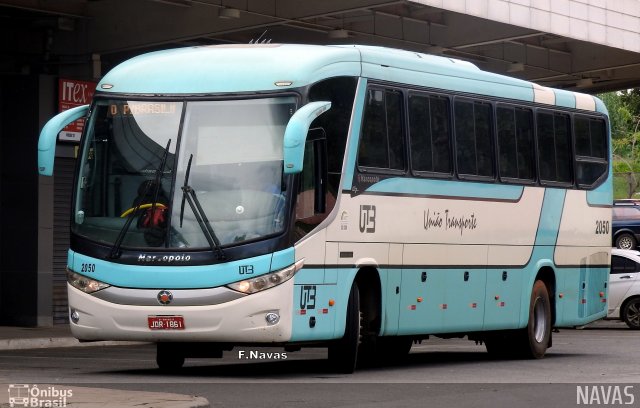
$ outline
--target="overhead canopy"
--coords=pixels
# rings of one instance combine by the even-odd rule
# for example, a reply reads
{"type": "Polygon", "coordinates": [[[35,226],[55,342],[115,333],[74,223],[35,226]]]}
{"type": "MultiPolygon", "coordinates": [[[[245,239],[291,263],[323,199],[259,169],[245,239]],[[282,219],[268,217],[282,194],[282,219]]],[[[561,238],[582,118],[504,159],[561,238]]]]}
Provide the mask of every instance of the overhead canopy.
{"type": "MultiPolygon", "coordinates": [[[[635,0],[567,1],[479,0],[466,1],[420,0],[416,1],[350,0],[149,0],[124,3],[118,0],[67,0],[63,2],[44,2],[36,0],[0,0],[0,9],[4,31],[11,31],[16,23],[38,32],[46,31],[52,40],[43,63],[54,65],[99,61],[107,69],[127,58],[147,51],[181,46],[211,44],[244,44],[253,42],[331,44],[360,44],[381,45],[429,53],[471,61],[483,70],[506,74],[548,86],[592,93],[640,86],[640,8],[635,0]]],[[[42,53],[42,42],[23,38],[14,41],[4,53],[16,58],[35,58],[42,53]]],[[[6,33],[4,38],[17,38],[6,33]]]]}

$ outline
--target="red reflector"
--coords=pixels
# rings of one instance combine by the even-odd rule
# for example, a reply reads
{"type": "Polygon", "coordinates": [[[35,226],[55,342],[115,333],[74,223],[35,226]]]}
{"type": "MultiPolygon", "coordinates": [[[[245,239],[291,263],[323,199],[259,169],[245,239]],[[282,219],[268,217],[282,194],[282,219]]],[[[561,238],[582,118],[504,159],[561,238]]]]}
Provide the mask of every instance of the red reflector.
{"type": "Polygon", "coordinates": [[[329,313],[328,312],[328,309],[324,308],[326,309],[322,309],[322,313],[325,314],[329,313]]]}
{"type": "Polygon", "coordinates": [[[302,309],[304,310],[300,310],[300,315],[306,315],[306,310],[302,309]]]}
{"type": "Polygon", "coordinates": [[[607,301],[606,297],[605,299],[604,297],[601,301],[602,303],[606,303],[607,301]]]}
{"type": "Polygon", "coordinates": [[[416,310],[416,305],[413,305],[409,306],[409,309],[412,310],[416,310]]]}
{"type": "Polygon", "coordinates": [[[442,304],[441,307],[444,311],[445,310],[447,309],[447,304],[442,304]]]}
{"type": "Polygon", "coordinates": [[[499,306],[502,307],[506,306],[505,305],[505,302],[500,302],[499,306]]]}
{"type": "Polygon", "coordinates": [[[471,303],[470,306],[472,308],[477,308],[477,303],[471,303]]]}
{"type": "Polygon", "coordinates": [[[582,304],[586,304],[586,299],[582,299],[581,302],[582,304]]]}

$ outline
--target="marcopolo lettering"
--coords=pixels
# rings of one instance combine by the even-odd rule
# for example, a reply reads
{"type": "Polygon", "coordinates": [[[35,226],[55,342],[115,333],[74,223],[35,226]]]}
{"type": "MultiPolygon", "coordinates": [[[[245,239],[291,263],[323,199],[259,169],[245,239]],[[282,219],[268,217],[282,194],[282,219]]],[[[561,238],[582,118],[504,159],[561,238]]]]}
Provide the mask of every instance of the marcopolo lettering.
{"type": "Polygon", "coordinates": [[[150,263],[157,262],[169,263],[174,262],[187,262],[191,260],[191,256],[186,254],[164,255],[163,256],[143,254],[139,254],[137,258],[138,262],[150,263]]]}

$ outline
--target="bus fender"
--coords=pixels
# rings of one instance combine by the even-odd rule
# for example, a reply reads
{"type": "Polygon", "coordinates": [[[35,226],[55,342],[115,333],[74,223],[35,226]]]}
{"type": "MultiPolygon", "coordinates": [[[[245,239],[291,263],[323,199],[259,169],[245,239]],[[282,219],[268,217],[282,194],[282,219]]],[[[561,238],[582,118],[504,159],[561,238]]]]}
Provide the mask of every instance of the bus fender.
{"type": "MultiPolygon", "coordinates": [[[[534,273],[529,274],[530,278],[523,281],[523,285],[522,291],[523,295],[521,298],[520,317],[519,322],[519,328],[523,328],[527,326],[529,319],[529,314],[530,298],[533,286],[540,271],[544,268],[548,268],[553,271],[554,279],[557,280],[555,264],[549,259],[544,258],[539,260],[532,266],[534,273]]],[[[556,309],[553,305],[555,298],[551,297],[552,309],[556,309]]],[[[551,292],[550,296],[552,296],[551,292]]]]}
{"type": "Polygon", "coordinates": [[[351,288],[354,282],[357,278],[360,279],[361,274],[366,274],[373,275],[368,279],[376,279],[380,282],[380,277],[377,269],[377,265],[369,264],[361,264],[359,261],[357,267],[352,269],[344,270],[339,274],[336,292],[336,302],[334,307],[337,307],[336,312],[333,338],[338,339],[343,337],[345,332],[347,305],[351,288]]]}

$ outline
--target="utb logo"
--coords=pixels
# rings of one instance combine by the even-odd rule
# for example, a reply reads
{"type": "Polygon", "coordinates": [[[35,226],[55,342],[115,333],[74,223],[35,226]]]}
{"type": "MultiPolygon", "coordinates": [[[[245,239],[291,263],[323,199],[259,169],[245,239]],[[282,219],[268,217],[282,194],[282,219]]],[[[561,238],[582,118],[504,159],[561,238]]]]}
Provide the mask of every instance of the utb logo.
{"type": "Polygon", "coordinates": [[[360,205],[360,214],[359,227],[361,233],[375,233],[376,211],[376,205],[360,205]]]}

